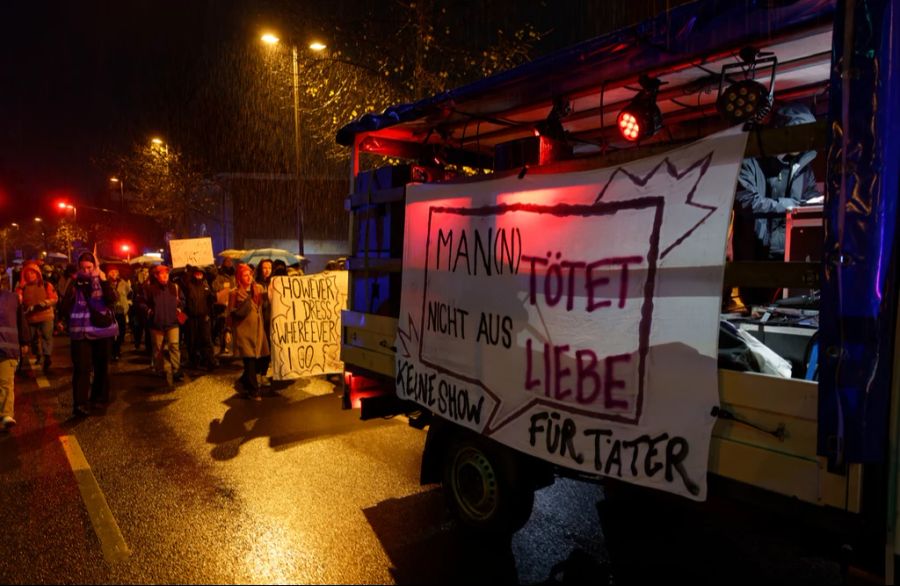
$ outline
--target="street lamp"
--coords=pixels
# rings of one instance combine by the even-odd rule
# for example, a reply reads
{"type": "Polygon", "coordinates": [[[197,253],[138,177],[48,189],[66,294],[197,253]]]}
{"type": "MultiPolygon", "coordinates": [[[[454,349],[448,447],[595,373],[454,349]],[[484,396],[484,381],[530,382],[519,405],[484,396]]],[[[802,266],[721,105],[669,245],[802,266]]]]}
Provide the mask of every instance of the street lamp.
{"type": "Polygon", "coordinates": [[[44,228],[43,219],[40,217],[34,217],[33,221],[39,225],[41,233],[43,248],[44,250],[42,254],[44,256],[46,256],[47,242],[46,236],[46,232],[44,228]]]}
{"type": "MultiPolygon", "coordinates": [[[[59,201],[57,204],[57,208],[61,211],[72,210],[72,217],[73,229],[77,224],[77,207],[72,204],[65,201],[59,201]]],[[[66,238],[67,262],[72,262],[72,249],[71,234],[68,230],[66,233],[66,238]]]]}
{"type": "Polygon", "coordinates": [[[150,140],[151,144],[155,147],[161,148],[166,156],[168,155],[168,146],[166,142],[162,139],[158,137],[152,137],[150,140]]]}
{"type": "Polygon", "coordinates": [[[8,266],[7,247],[7,242],[9,230],[13,228],[18,229],[19,225],[13,221],[9,226],[2,229],[3,251],[3,256],[4,266],[8,266]]]}
{"type": "Polygon", "coordinates": [[[118,184],[120,193],[120,211],[124,211],[124,182],[118,178],[113,176],[114,177],[110,177],[110,182],[113,183],[118,184]]]}
{"type": "MultiPolygon", "coordinates": [[[[303,256],[304,252],[303,237],[300,175],[301,175],[301,120],[299,78],[299,52],[296,43],[291,43],[292,65],[292,80],[294,104],[294,131],[295,153],[295,194],[297,209],[298,253],[303,256]]],[[[261,35],[261,41],[272,46],[278,45],[281,41],[276,35],[269,33],[261,35]]],[[[311,51],[320,52],[327,48],[325,44],[314,40],[307,46],[311,51]]]]}

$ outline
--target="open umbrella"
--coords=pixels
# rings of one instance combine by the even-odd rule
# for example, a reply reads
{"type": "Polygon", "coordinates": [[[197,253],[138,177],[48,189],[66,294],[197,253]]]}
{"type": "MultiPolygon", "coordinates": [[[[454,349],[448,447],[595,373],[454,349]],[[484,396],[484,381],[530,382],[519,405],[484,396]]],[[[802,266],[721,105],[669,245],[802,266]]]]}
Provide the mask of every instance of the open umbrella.
{"type": "Polygon", "coordinates": [[[218,253],[218,256],[230,258],[235,259],[239,259],[247,254],[249,250],[239,249],[226,249],[218,253]]]}
{"type": "Polygon", "coordinates": [[[129,264],[135,265],[136,264],[145,264],[143,263],[153,264],[153,265],[162,263],[162,259],[157,256],[142,255],[142,256],[135,257],[130,259],[129,264]]]}
{"type": "Polygon", "coordinates": [[[305,260],[305,257],[296,254],[283,249],[271,248],[260,248],[258,249],[248,250],[245,255],[240,258],[242,262],[256,266],[261,261],[267,259],[284,261],[288,266],[305,260]]]}

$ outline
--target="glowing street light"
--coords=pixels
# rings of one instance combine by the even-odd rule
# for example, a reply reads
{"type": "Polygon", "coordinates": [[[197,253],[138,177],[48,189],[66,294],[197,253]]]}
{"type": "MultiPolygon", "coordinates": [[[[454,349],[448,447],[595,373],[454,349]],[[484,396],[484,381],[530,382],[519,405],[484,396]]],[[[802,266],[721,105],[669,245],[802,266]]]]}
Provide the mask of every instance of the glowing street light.
{"type": "MultiPolygon", "coordinates": [[[[297,208],[298,252],[301,256],[304,252],[302,222],[301,193],[300,177],[301,171],[301,118],[300,101],[299,78],[300,62],[298,47],[292,42],[291,47],[293,80],[294,116],[295,167],[295,196],[297,208]]],[[[261,36],[262,43],[274,46],[280,43],[279,37],[271,33],[266,33],[261,36]]],[[[323,51],[328,46],[318,41],[314,41],[307,45],[309,49],[315,52],[323,51]]]]}
{"type": "MultiPolygon", "coordinates": [[[[61,211],[72,210],[72,218],[73,226],[77,225],[77,207],[67,201],[61,200],[56,203],[58,209],[61,211]]],[[[67,231],[66,244],[68,262],[72,262],[72,244],[70,235],[67,231]]]]}

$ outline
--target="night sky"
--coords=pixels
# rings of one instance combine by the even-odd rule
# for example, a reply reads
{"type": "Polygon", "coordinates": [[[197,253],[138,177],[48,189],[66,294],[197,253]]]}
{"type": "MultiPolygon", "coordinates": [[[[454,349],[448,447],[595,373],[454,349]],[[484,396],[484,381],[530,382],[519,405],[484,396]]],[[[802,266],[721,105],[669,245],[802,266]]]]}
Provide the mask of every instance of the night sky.
{"type": "MultiPolygon", "coordinates": [[[[327,3],[280,0],[126,0],[29,1],[9,0],[0,4],[0,223],[51,213],[51,203],[62,196],[83,204],[98,205],[110,192],[109,176],[117,174],[107,161],[152,136],[161,136],[214,171],[283,171],[288,157],[271,156],[285,150],[286,143],[260,149],[255,163],[239,168],[232,154],[253,149],[246,142],[218,140],[216,133],[252,109],[242,102],[249,86],[239,67],[227,67],[249,63],[261,29],[280,22],[328,34],[328,27],[352,32],[354,19],[381,19],[385,4],[363,0],[333,0],[327,3]],[[260,168],[259,161],[271,161],[271,169],[260,168]]],[[[571,2],[459,0],[445,3],[470,32],[531,21],[548,34],[533,56],[645,18],[666,7],[654,0],[606,3],[581,0],[571,2]]],[[[291,138],[280,128],[245,128],[244,133],[291,138]]]]}
{"type": "Polygon", "coordinates": [[[0,217],[6,220],[48,212],[51,199],[64,195],[85,203],[93,202],[108,188],[108,177],[116,172],[101,168],[105,155],[126,150],[132,142],[156,135],[167,136],[172,125],[177,123],[177,112],[194,90],[206,46],[233,31],[227,11],[213,12],[213,2],[94,2],[17,2],[5,2],[0,10],[0,198],[0,217]]]}

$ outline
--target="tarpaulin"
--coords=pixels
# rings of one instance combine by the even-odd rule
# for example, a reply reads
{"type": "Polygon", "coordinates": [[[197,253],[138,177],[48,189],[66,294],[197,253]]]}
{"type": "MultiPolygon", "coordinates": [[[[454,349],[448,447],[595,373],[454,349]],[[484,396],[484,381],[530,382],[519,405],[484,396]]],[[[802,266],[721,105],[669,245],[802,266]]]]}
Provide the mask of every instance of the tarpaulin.
{"type": "Polygon", "coordinates": [[[895,239],[898,216],[898,164],[900,157],[900,9],[892,0],[864,0],[849,2],[841,0],[836,11],[833,69],[830,90],[830,117],[832,125],[829,148],[826,193],[826,233],[820,325],[820,366],[818,450],[833,463],[881,461],[884,457],[888,425],[897,298],[897,247],[895,239]]]}

